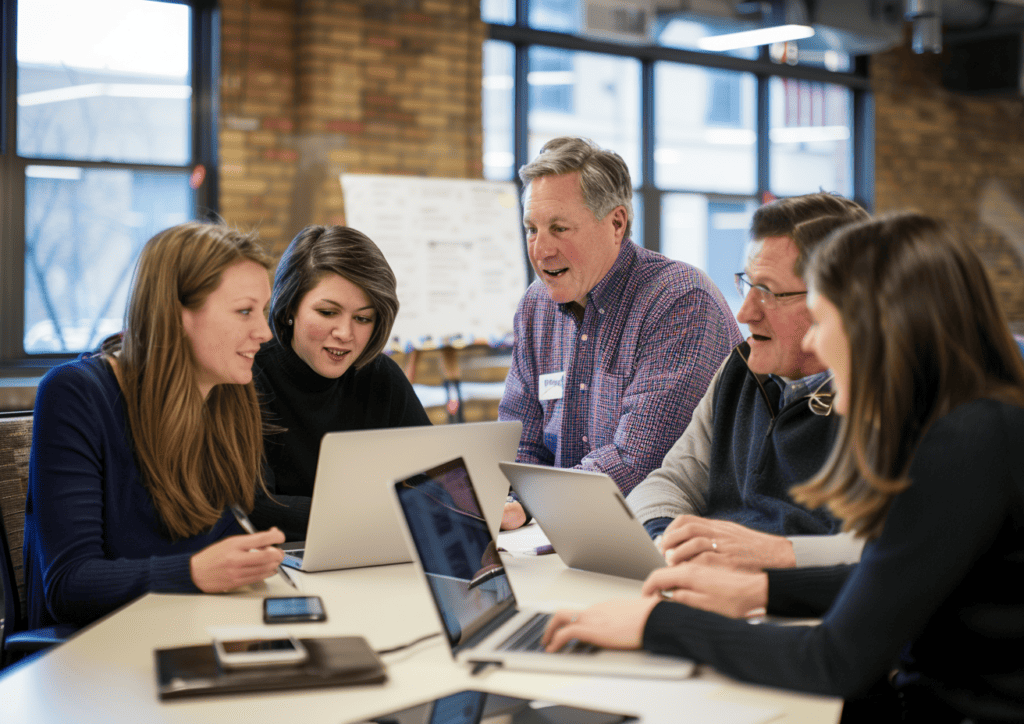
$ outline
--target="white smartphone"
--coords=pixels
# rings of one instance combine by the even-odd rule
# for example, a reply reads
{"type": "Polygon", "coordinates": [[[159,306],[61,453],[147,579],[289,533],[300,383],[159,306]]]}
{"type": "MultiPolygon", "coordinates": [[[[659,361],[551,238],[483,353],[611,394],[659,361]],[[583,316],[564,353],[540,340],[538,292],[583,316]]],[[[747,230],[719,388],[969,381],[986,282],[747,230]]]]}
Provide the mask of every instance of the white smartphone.
{"type": "Polygon", "coordinates": [[[278,638],[258,638],[239,640],[223,640],[215,638],[213,644],[216,657],[221,666],[228,669],[267,666],[295,665],[304,662],[308,657],[308,652],[300,641],[292,635],[278,638]]]}

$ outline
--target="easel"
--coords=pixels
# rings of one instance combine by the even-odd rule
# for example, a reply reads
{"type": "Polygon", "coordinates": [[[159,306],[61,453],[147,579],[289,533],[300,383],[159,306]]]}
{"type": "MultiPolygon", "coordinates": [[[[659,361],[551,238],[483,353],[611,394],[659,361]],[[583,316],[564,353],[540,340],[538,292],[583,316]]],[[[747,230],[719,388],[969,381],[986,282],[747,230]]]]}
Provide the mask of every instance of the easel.
{"type": "MultiPolygon", "coordinates": [[[[440,360],[441,375],[447,398],[446,407],[449,423],[460,423],[464,422],[461,391],[462,372],[458,357],[459,349],[449,346],[437,348],[441,355],[440,360]]],[[[404,371],[411,384],[415,382],[416,368],[423,350],[415,349],[408,353],[404,371]]]]}

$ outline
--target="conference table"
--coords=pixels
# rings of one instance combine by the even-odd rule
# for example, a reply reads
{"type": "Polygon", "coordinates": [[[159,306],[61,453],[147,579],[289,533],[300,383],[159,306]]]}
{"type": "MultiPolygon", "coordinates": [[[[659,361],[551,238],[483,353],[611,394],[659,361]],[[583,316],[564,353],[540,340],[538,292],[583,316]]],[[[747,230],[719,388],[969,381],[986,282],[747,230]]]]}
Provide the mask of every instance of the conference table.
{"type": "MultiPolygon", "coordinates": [[[[223,595],[147,594],[79,632],[62,645],[0,677],[0,722],[66,723],[175,722],[229,724],[328,722],[335,724],[362,721],[455,692],[468,689],[609,710],[638,716],[642,722],[753,724],[775,722],[818,724],[839,721],[841,700],[739,683],[702,666],[691,679],[669,681],[508,671],[490,667],[474,676],[468,668],[455,664],[445,641],[439,635],[383,657],[389,679],[383,684],[160,701],[156,693],[154,649],[210,643],[212,635],[262,626],[262,598],[296,594],[276,575],[263,583],[223,595]]],[[[374,649],[389,649],[441,630],[424,581],[411,563],[336,571],[293,574],[302,593],[322,596],[328,617],[326,622],[280,625],[272,629],[306,637],[363,634],[374,649]]],[[[501,556],[519,602],[533,606],[580,607],[610,598],[638,596],[641,582],[567,568],[556,555],[536,556],[524,552],[543,540],[543,534],[534,525],[500,535],[501,556]]]]}

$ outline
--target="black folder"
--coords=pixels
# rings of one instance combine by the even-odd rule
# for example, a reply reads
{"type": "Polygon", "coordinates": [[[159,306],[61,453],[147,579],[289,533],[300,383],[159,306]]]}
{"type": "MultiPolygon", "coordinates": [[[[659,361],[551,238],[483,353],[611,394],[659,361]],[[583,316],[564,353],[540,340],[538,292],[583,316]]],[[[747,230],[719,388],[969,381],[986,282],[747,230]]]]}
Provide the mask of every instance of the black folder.
{"type": "Polygon", "coordinates": [[[225,669],[219,665],[211,644],[155,650],[155,660],[159,698],[163,700],[208,695],[261,692],[308,688],[376,684],[384,682],[387,676],[382,662],[361,635],[300,639],[309,654],[307,660],[299,664],[264,666],[241,669],[225,669]]]}

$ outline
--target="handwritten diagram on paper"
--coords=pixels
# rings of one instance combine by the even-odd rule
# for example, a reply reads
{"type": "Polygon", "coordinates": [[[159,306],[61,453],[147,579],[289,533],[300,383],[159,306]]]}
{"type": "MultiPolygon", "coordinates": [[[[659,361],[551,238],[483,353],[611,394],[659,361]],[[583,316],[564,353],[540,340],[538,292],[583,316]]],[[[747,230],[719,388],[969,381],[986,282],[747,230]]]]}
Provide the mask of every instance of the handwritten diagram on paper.
{"type": "Polygon", "coordinates": [[[474,344],[502,345],[511,343],[514,311],[527,285],[517,190],[513,183],[380,175],[341,174],[347,224],[367,235],[380,247],[397,276],[400,310],[392,332],[391,349],[397,351],[474,344]]]}

